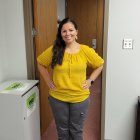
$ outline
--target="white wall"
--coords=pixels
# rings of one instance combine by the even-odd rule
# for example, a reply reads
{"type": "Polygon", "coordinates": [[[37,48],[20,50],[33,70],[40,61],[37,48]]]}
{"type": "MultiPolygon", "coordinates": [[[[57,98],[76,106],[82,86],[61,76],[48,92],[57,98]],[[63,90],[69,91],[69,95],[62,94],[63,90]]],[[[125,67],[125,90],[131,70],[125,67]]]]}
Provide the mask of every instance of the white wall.
{"type": "MultiPolygon", "coordinates": [[[[4,28],[5,28],[4,20],[4,16],[3,12],[4,10],[4,6],[1,4],[0,5],[0,81],[4,80],[5,76],[6,78],[7,73],[6,69],[7,65],[7,58],[5,54],[6,54],[6,50],[5,39],[5,32],[4,28]]],[[[0,1],[1,2],[2,2],[2,0],[0,1]]]]}
{"type": "Polygon", "coordinates": [[[0,13],[0,17],[2,17],[0,24],[1,25],[0,28],[2,32],[0,32],[0,47],[2,55],[0,55],[0,81],[2,81],[8,79],[27,79],[27,67],[26,60],[25,43],[24,26],[23,7],[23,0],[1,0],[0,3],[0,7],[1,11],[0,13]],[[2,62],[6,61],[5,62],[5,63],[2,62]],[[1,76],[2,74],[2,78],[1,76]]]}
{"type": "Polygon", "coordinates": [[[57,0],[57,14],[59,19],[62,20],[65,18],[65,0],[57,0]]]}
{"type": "MultiPolygon", "coordinates": [[[[140,7],[139,9],[140,1],[138,0],[109,0],[109,14],[108,27],[107,26],[104,28],[108,28],[107,50],[106,74],[105,105],[105,133],[104,138],[108,140],[132,140],[134,139],[136,115],[136,110],[137,98],[140,94],[140,73],[139,75],[140,69],[140,31],[140,7]],[[134,50],[126,50],[122,49],[123,38],[130,38],[134,39],[134,50]]],[[[108,4],[108,0],[107,1],[108,4]]]]}

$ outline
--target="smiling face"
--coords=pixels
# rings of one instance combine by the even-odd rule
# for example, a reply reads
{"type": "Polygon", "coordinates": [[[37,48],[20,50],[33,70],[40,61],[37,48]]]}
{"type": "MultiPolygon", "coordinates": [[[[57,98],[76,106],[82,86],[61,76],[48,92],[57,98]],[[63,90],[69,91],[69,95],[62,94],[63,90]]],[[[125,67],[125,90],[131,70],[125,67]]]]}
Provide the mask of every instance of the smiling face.
{"type": "Polygon", "coordinates": [[[67,44],[71,44],[71,43],[75,42],[75,40],[77,36],[77,34],[78,32],[73,24],[74,23],[69,22],[67,23],[62,26],[61,33],[62,38],[65,42],[67,44]]]}

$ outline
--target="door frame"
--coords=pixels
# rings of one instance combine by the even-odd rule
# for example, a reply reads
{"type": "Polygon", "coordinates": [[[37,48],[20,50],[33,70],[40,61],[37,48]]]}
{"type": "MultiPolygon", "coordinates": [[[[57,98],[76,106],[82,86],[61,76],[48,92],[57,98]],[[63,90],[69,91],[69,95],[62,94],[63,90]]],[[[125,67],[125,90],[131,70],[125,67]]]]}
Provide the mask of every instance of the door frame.
{"type": "MultiPolygon", "coordinates": [[[[24,18],[25,37],[26,46],[26,51],[27,67],[27,71],[28,79],[35,79],[35,61],[33,45],[32,32],[32,15],[31,10],[32,12],[32,7],[31,2],[27,0],[23,0],[24,18]]],[[[102,97],[101,104],[102,102],[101,111],[101,140],[104,140],[105,132],[105,117],[106,99],[106,64],[104,64],[104,68],[102,74],[102,97]]],[[[103,22],[104,26],[103,31],[103,57],[106,63],[107,57],[107,48],[108,32],[108,28],[109,10],[109,0],[104,0],[104,18],[103,22]]]]}
{"type": "Polygon", "coordinates": [[[109,0],[104,0],[104,22],[103,37],[103,58],[105,62],[102,74],[102,99],[101,104],[102,102],[101,107],[101,140],[105,140],[105,117],[106,101],[106,70],[107,66],[106,68],[107,56],[107,49],[108,43],[107,45],[108,35],[108,27],[109,23],[108,25],[109,17],[109,0]]]}
{"type": "Polygon", "coordinates": [[[34,46],[32,33],[33,21],[32,4],[32,0],[23,0],[23,8],[24,18],[24,22],[25,38],[25,44],[26,54],[27,70],[27,78],[30,79],[35,79],[35,70],[36,72],[35,67],[35,57],[34,46]]]}

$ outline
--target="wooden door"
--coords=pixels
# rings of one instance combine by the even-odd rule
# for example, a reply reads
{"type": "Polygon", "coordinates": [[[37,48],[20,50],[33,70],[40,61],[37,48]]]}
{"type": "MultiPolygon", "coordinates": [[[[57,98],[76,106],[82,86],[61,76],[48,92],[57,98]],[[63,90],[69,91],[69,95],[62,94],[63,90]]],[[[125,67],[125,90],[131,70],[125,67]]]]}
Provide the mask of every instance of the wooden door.
{"type": "Polygon", "coordinates": [[[86,45],[92,46],[92,40],[95,39],[96,39],[97,43],[96,49],[95,49],[102,57],[102,44],[103,26],[103,1],[105,0],[66,0],[66,15],[71,18],[75,20],[78,25],[78,32],[79,30],[78,37],[78,41],[81,43],[88,44],[86,45]]]}
{"type": "MultiPolygon", "coordinates": [[[[88,45],[92,47],[92,40],[95,39],[96,39],[96,46],[95,50],[101,57],[103,48],[102,50],[103,43],[102,45],[103,39],[103,14],[104,4],[104,0],[66,0],[66,15],[76,21],[76,22],[78,26],[78,42],[81,43],[88,45]]],[[[87,70],[87,76],[89,76],[91,74],[92,70],[93,69],[89,68],[87,70]]]]}
{"type": "MultiPolygon", "coordinates": [[[[37,31],[37,35],[35,38],[35,48],[36,56],[37,56],[41,53],[48,47],[53,44],[54,40],[56,36],[57,26],[57,1],[55,0],[33,0],[34,24],[35,28],[37,31]]],[[[48,89],[43,79],[39,74],[40,73],[36,72],[37,78],[38,79],[39,79],[40,100],[40,113],[41,119],[40,117],[41,123],[41,134],[43,134],[46,130],[50,123],[52,119],[52,115],[50,107],[48,103],[48,93],[49,95],[48,89]]],[[[36,69],[37,71],[37,68],[36,69]]]]}

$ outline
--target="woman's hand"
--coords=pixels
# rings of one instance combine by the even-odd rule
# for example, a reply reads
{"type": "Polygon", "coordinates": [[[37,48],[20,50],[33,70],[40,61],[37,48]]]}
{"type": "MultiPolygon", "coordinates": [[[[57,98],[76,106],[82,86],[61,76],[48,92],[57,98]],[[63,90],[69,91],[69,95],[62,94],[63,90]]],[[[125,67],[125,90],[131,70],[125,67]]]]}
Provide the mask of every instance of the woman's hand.
{"type": "Polygon", "coordinates": [[[51,89],[55,89],[56,87],[52,81],[47,81],[47,86],[51,89]]]}
{"type": "Polygon", "coordinates": [[[85,89],[89,89],[91,85],[91,81],[92,80],[88,79],[86,80],[82,83],[82,87],[85,89]]]}
{"type": "Polygon", "coordinates": [[[55,89],[56,87],[52,80],[51,81],[51,77],[47,69],[47,68],[42,65],[38,63],[38,69],[40,73],[45,81],[46,85],[51,89],[55,89]]]}
{"type": "Polygon", "coordinates": [[[94,69],[89,78],[90,79],[85,80],[82,85],[83,88],[85,89],[89,89],[91,85],[91,82],[96,80],[96,79],[99,75],[101,72],[103,68],[103,65],[101,65],[101,66],[95,69],[94,69]]]}

